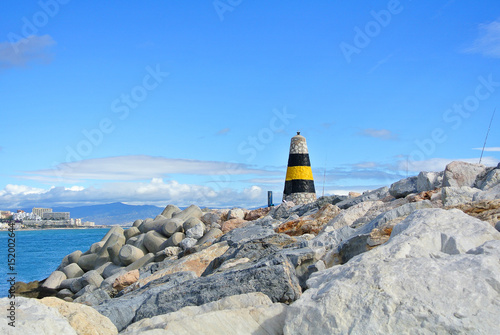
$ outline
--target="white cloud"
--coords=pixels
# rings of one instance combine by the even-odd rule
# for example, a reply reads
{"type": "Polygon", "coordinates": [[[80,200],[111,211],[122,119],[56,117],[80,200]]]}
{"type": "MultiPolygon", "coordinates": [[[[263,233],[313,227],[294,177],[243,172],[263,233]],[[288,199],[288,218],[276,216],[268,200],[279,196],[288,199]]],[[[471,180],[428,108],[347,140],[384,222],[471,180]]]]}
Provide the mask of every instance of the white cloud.
{"type": "Polygon", "coordinates": [[[18,176],[21,178],[35,180],[45,182],[60,182],[73,183],[84,180],[119,180],[123,181],[144,180],[148,180],[154,178],[161,178],[173,174],[204,175],[242,175],[246,174],[269,175],[275,174],[275,172],[262,169],[257,169],[245,164],[224,162],[181,159],[174,159],[141,155],[134,156],[123,156],[83,160],[75,162],[58,164],[55,168],[27,172],[25,176],[18,176]]]}
{"type": "MultiPolygon", "coordinates": [[[[453,161],[462,161],[470,163],[479,163],[479,158],[454,159],[438,158],[427,159],[429,160],[417,161],[408,161],[403,160],[399,161],[398,166],[399,171],[403,171],[407,169],[411,172],[430,171],[436,172],[437,171],[443,171],[447,165],[453,161]]],[[[483,157],[481,163],[482,164],[488,166],[495,166],[499,163],[498,159],[491,157],[483,157]]]]}
{"type": "Polygon", "coordinates": [[[26,38],[23,38],[16,42],[0,42],[0,68],[25,67],[29,62],[38,61],[45,63],[50,62],[53,56],[48,52],[49,47],[53,46],[55,42],[50,35],[37,36],[33,35],[26,38]]]}
{"type": "Polygon", "coordinates": [[[176,181],[164,181],[158,178],[154,178],[148,182],[126,182],[106,183],[99,187],[92,187],[84,188],[80,186],[74,186],[69,188],[61,187],[51,187],[47,189],[39,189],[21,185],[7,185],[4,190],[0,190],[0,209],[29,208],[35,206],[45,206],[49,207],[62,206],[78,206],[94,204],[102,204],[116,202],[121,202],[137,204],[151,204],[161,206],[172,204],[183,207],[192,204],[211,207],[229,207],[238,206],[250,208],[265,205],[267,201],[267,194],[258,186],[253,185],[240,191],[226,188],[220,189],[205,186],[189,184],[182,184],[176,181]]]}
{"type": "Polygon", "coordinates": [[[487,56],[496,58],[500,58],[500,21],[498,20],[490,23],[484,24],[479,24],[479,37],[474,41],[472,46],[464,51],[466,52],[471,53],[478,53],[487,56]]]}
{"type": "MultiPolygon", "coordinates": [[[[485,147],[484,150],[486,152],[500,152],[500,147],[485,147]]],[[[483,148],[473,148],[473,150],[483,150],[483,148]]]]}
{"type": "Polygon", "coordinates": [[[386,140],[394,140],[398,138],[398,135],[386,129],[377,129],[369,128],[367,129],[363,129],[359,134],[363,136],[381,139],[386,140]]]}

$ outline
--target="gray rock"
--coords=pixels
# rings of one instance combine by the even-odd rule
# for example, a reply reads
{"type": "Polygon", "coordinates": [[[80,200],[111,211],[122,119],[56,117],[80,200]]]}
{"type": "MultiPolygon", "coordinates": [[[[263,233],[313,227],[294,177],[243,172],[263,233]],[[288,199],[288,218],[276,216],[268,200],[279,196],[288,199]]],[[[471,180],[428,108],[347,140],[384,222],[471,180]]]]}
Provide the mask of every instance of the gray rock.
{"type": "Polygon", "coordinates": [[[162,226],[160,231],[164,236],[169,237],[173,235],[174,233],[179,232],[183,232],[183,220],[179,218],[173,218],[165,221],[162,226]]]}
{"type": "Polygon", "coordinates": [[[94,269],[98,255],[96,254],[90,254],[86,255],[82,255],[79,259],[77,263],[80,268],[85,271],[88,271],[94,269]]]}
{"type": "Polygon", "coordinates": [[[58,298],[63,299],[67,297],[71,297],[75,294],[72,291],[66,288],[61,290],[56,294],[57,299],[58,298]]]}
{"type": "Polygon", "coordinates": [[[41,286],[46,288],[53,289],[57,289],[60,285],[63,280],[67,279],[67,278],[64,272],[60,271],[54,271],[45,281],[41,286]]]}
{"type": "Polygon", "coordinates": [[[205,213],[201,218],[201,221],[207,225],[211,226],[212,225],[217,223],[220,222],[221,218],[221,217],[219,214],[211,212],[207,212],[209,213],[205,213]]]}
{"type": "MultiPolygon", "coordinates": [[[[252,292],[261,292],[265,294],[274,302],[290,303],[298,299],[301,294],[301,289],[293,267],[285,256],[280,256],[268,261],[259,262],[250,268],[238,271],[229,271],[206,277],[190,280],[181,285],[167,288],[151,293],[138,308],[133,321],[137,321],[158,315],[174,312],[183,307],[193,305],[197,306],[218,300],[225,297],[252,292]]],[[[99,310],[102,314],[106,315],[103,311],[99,310]]]]}
{"type": "Polygon", "coordinates": [[[462,204],[473,201],[474,197],[481,192],[481,190],[474,188],[466,186],[459,187],[443,187],[441,191],[442,193],[442,201],[444,206],[452,206],[462,204]]]}
{"type": "Polygon", "coordinates": [[[125,245],[120,249],[119,256],[121,263],[127,266],[131,264],[144,256],[144,252],[140,249],[131,245],[125,245]]]}
{"type": "Polygon", "coordinates": [[[186,231],[186,236],[187,238],[191,238],[197,240],[203,237],[205,230],[205,225],[200,221],[198,224],[191,228],[186,231]]]}
{"type": "Polygon", "coordinates": [[[92,285],[88,285],[86,286],[85,286],[79,291],[74,295],[74,299],[76,299],[84,295],[96,290],[97,288],[96,286],[92,285]]]}
{"type": "Polygon", "coordinates": [[[434,189],[442,187],[442,181],[444,173],[445,172],[426,172],[424,171],[419,173],[417,177],[417,192],[419,193],[421,192],[434,190],[434,189]]]}
{"type": "Polygon", "coordinates": [[[134,221],[133,226],[133,227],[137,227],[137,228],[144,222],[142,221],[144,220],[138,219],[134,221]]]}
{"type": "Polygon", "coordinates": [[[191,238],[184,238],[179,244],[180,247],[184,250],[194,247],[198,241],[197,239],[191,238]]]}
{"type": "Polygon", "coordinates": [[[185,237],[185,234],[181,232],[177,232],[173,234],[172,234],[165,243],[161,246],[160,245],[160,249],[163,249],[167,247],[173,247],[178,246],[185,237]]]}
{"type": "Polygon", "coordinates": [[[102,272],[102,277],[106,279],[112,276],[116,273],[124,269],[124,267],[116,265],[110,262],[109,265],[104,268],[102,272]]]}
{"type": "Polygon", "coordinates": [[[395,198],[403,198],[410,194],[417,193],[417,178],[419,177],[414,176],[416,177],[410,177],[399,181],[394,183],[390,186],[389,193],[395,198]]]}
{"type": "Polygon", "coordinates": [[[473,198],[473,201],[488,200],[500,199],[500,184],[496,184],[498,185],[492,187],[485,191],[476,193],[473,198]]]}
{"type": "MultiPolygon", "coordinates": [[[[70,289],[71,291],[71,284],[75,281],[77,281],[81,279],[79,278],[70,278],[62,281],[58,289],[70,289]]],[[[80,287],[73,292],[74,293],[75,293],[79,291],[82,287],[80,287]]]]}
{"type": "Polygon", "coordinates": [[[76,293],[80,291],[83,287],[81,280],[81,276],[80,278],[74,278],[70,279],[72,280],[69,284],[69,289],[74,293],[76,293]]]}
{"type": "Polygon", "coordinates": [[[155,253],[162,249],[161,247],[164,242],[166,242],[167,238],[161,234],[155,231],[149,231],[144,238],[144,245],[148,251],[148,252],[155,253]]]}
{"type": "Polygon", "coordinates": [[[447,165],[444,172],[443,181],[443,187],[460,187],[464,186],[471,187],[475,187],[476,180],[485,170],[485,166],[480,164],[473,164],[465,162],[457,161],[453,161],[447,165]]]}
{"type": "Polygon", "coordinates": [[[63,269],[63,271],[68,279],[72,278],[81,277],[84,273],[84,271],[75,263],[71,263],[63,269]]]}
{"type": "Polygon", "coordinates": [[[220,241],[226,241],[234,243],[244,243],[249,241],[263,238],[272,235],[276,234],[273,229],[263,227],[259,225],[250,225],[248,226],[234,229],[224,235],[220,239],[220,241]]]}
{"type": "Polygon", "coordinates": [[[148,218],[144,220],[140,226],[138,226],[139,229],[141,233],[146,233],[150,230],[148,230],[149,226],[154,220],[152,218],[148,218]]]}
{"type": "Polygon", "coordinates": [[[108,262],[94,269],[96,270],[99,275],[103,276],[104,269],[110,265],[110,264],[114,264],[112,262],[108,262]]]}
{"type": "Polygon", "coordinates": [[[119,332],[129,325],[134,320],[137,311],[144,302],[146,300],[155,295],[159,292],[165,290],[174,289],[180,286],[187,281],[197,278],[193,272],[178,272],[163,277],[156,281],[155,282],[156,286],[152,285],[148,285],[148,287],[144,287],[123,296],[109,300],[98,306],[93,306],[97,311],[110,319],[117,328],[119,332]]]}
{"type": "Polygon", "coordinates": [[[84,304],[90,306],[97,306],[111,299],[107,292],[105,290],[98,288],[95,289],[80,296],[75,299],[74,302],[84,304]]]}
{"type": "Polygon", "coordinates": [[[92,285],[96,287],[100,286],[103,280],[103,278],[97,271],[93,270],[92,270],[82,275],[81,280],[82,286],[92,285]]]}
{"type": "MultiPolygon", "coordinates": [[[[116,265],[122,265],[121,262],[119,255],[119,253],[123,245],[123,244],[117,242],[107,248],[109,259],[110,260],[116,265]]],[[[96,261],[96,267],[98,267],[100,266],[100,262],[98,265],[96,261]]]]}
{"type": "Polygon", "coordinates": [[[227,217],[228,220],[233,219],[244,219],[245,216],[245,212],[240,208],[233,208],[228,212],[227,217]]]}
{"type": "Polygon", "coordinates": [[[479,181],[477,187],[485,191],[489,190],[494,187],[500,184],[500,169],[497,168],[490,171],[489,172],[484,179],[479,181]]]}
{"type": "Polygon", "coordinates": [[[140,230],[136,227],[132,227],[124,231],[124,235],[126,239],[126,240],[130,239],[130,238],[138,235],[141,234],[140,230]]]}
{"type": "Polygon", "coordinates": [[[173,217],[172,216],[175,214],[181,212],[181,211],[177,206],[169,204],[166,207],[161,214],[163,216],[168,219],[173,217]]]}
{"type": "Polygon", "coordinates": [[[496,230],[500,232],[500,221],[498,221],[495,225],[496,230]]]}
{"type": "Polygon", "coordinates": [[[199,207],[195,205],[190,205],[189,207],[178,213],[173,214],[171,218],[177,218],[183,221],[183,222],[189,218],[191,217],[195,217],[199,219],[202,217],[203,213],[199,207]]]}
{"type": "Polygon", "coordinates": [[[338,203],[337,204],[338,207],[342,209],[346,209],[352,206],[362,202],[369,201],[373,201],[382,199],[390,195],[389,192],[389,188],[387,187],[383,187],[372,191],[368,191],[364,193],[360,196],[353,198],[347,199],[338,203]]]}

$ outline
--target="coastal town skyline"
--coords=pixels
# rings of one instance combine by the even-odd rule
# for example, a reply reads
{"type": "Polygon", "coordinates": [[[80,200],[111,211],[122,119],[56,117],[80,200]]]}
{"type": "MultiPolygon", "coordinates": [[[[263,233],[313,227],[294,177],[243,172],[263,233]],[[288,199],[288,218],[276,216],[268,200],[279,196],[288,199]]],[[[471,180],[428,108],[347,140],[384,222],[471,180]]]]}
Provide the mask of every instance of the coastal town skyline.
{"type": "Polygon", "coordinates": [[[291,137],[299,130],[307,140],[317,195],[357,192],[378,188],[423,171],[442,171],[448,162],[461,160],[495,166],[500,162],[500,71],[500,3],[490,0],[472,4],[446,0],[427,3],[400,0],[365,2],[321,1],[317,2],[209,1],[194,5],[173,1],[151,4],[135,1],[92,4],[65,0],[2,4],[0,46],[2,132],[0,136],[0,205],[1,209],[90,205],[123,202],[127,204],[225,206],[259,207],[267,203],[267,191],[273,191],[275,203],[281,201],[291,137]]]}

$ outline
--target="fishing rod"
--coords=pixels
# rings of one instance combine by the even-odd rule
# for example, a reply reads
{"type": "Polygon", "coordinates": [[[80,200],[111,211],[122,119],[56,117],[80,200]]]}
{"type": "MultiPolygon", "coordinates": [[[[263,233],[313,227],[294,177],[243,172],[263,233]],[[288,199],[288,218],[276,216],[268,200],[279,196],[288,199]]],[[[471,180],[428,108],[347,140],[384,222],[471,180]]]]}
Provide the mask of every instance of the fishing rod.
{"type": "Polygon", "coordinates": [[[496,110],[496,108],[495,108],[491,118],[490,122],[486,136],[483,146],[479,162],[480,165],[482,158],[483,154],[486,144],[487,140],[490,130],[491,126],[496,110]]]}

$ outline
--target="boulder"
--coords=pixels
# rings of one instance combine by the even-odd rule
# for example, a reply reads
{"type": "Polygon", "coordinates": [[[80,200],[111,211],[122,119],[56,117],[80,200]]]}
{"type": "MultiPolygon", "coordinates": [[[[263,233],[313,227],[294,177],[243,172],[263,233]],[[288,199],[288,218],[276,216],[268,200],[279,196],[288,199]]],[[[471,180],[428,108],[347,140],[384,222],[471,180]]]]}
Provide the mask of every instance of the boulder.
{"type": "Polygon", "coordinates": [[[96,306],[101,304],[111,299],[107,292],[105,290],[98,288],[97,288],[93,290],[84,294],[83,294],[75,299],[74,300],[75,303],[83,304],[89,306],[96,306]]]}
{"type": "Polygon", "coordinates": [[[202,222],[209,226],[219,223],[221,220],[221,215],[214,212],[207,212],[209,213],[205,213],[200,219],[202,222]]]}
{"type": "MultiPolygon", "coordinates": [[[[61,334],[76,335],[78,334],[67,319],[55,308],[47,306],[37,299],[31,299],[17,296],[15,300],[16,304],[15,315],[15,328],[8,325],[9,319],[4,318],[0,324],[0,334],[33,334],[48,335],[61,334]]],[[[0,307],[2,311],[7,311],[10,306],[11,299],[7,298],[0,298],[0,307]]],[[[4,312],[4,316],[8,313],[4,312]]]]}
{"type": "Polygon", "coordinates": [[[481,192],[478,193],[474,195],[473,201],[486,200],[490,200],[499,199],[500,197],[500,184],[497,184],[497,185],[490,188],[485,191],[481,192]]]}
{"type": "Polygon", "coordinates": [[[245,213],[245,217],[243,219],[247,220],[248,221],[253,221],[263,217],[267,215],[270,211],[272,207],[262,207],[264,208],[260,208],[253,210],[248,211],[245,213]]]}
{"type": "Polygon", "coordinates": [[[195,217],[199,219],[203,216],[203,213],[199,207],[195,205],[190,205],[189,207],[180,212],[176,213],[172,215],[172,218],[177,218],[183,221],[183,222],[187,220],[187,219],[191,217],[195,217]]]}
{"type": "Polygon", "coordinates": [[[170,204],[165,207],[166,208],[162,211],[161,215],[168,219],[172,218],[173,215],[182,211],[176,206],[170,204]]]}
{"type": "Polygon", "coordinates": [[[190,249],[191,248],[195,246],[198,241],[197,239],[191,238],[184,238],[179,244],[180,247],[184,250],[190,249]]]}
{"type": "Polygon", "coordinates": [[[53,289],[57,289],[60,285],[63,280],[67,279],[66,275],[64,272],[60,271],[54,271],[45,281],[41,286],[46,288],[53,289]]]}
{"type": "Polygon", "coordinates": [[[297,219],[288,221],[283,223],[275,231],[279,233],[284,233],[293,236],[298,236],[306,234],[311,234],[316,235],[322,230],[323,226],[331,220],[340,213],[340,209],[335,205],[327,203],[316,212],[313,214],[301,217],[297,219]]]}
{"type": "Polygon", "coordinates": [[[72,278],[81,277],[84,273],[84,271],[75,263],[71,263],[62,270],[68,279],[72,278]]]}
{"type": "Polygon", "coordinates": [[[486,191],[500,184],[500,169],[496,168],[488,172],[485,178],[478,183],[477,187],[481,189],[482,190],[486,191]]]}
{"type": "Polygon", "coordinates": [[[186,237],[189,238],[195,239],[196,241],[203,237],[203,236],[205,232],[205,225],[200,221],[199,223],[192,227],[187,230],[186,231],[186,237]]]}
{"type": "Polygon", "coordinates": [[[473,333],[484,334],[495,333],[498,328],[497,316],[500,312],[500,306],[496,302],[499,289],[492,282],[497,283],[500,276],[498,261],[500,254],[500,235],[489,224],[473,218],[457,210],[424,209],[415,211],[393,229],[390,240],[385,244],[356,257],[345,264],[314,273],[307,282],[309,288],[300,299],[289,307],[283,334],[382,333],[407,333],[412,329],[424,329],[430,333],[473,333]],[[463,299],[464,292],[474,295],[474,299],[463,299]]]}
{"type": "Polygon", "coordinates": [[[475,187],[476,180],[486,169],[484,165],[479,164],[475,164],[459,161],[453,161],[446,166],[444,173],[442,187],[460,187],[464,186],[471,187],[475,187]]]}
{"type": "Polygon", "coordinates": [[[136,269],[119,276],[120,277],[116,278],[112,286],[115,290],[120,291],[134,283],[139,279],[139,270],[136,269]]]}
{"type": "Polygon", "coordinates": [[[326,224],[323,228],[322,232],[328,232],[334,230],[339,229],[345,226],[349,226],[353,224],[357,220],[362,217],[373,207],[382,205],[382,201],[365,201],[349,207],[345,210],[341,211],[338,215],[326,224]]]}
{"type": "Polygon", "coordinates": [[[123,265],[127,266],[131,264],[144,256],[144,252],[140,249],[131,245],[124,245],[120,250],[119,252],[119,256],[120,260],[123,265]]]}
{"type": "Polygon", "coordinates": [[[475,195],[482,191],[478,189],[467,186],[462,186],[460,187],[443,187],[441,191],[442,193],[442,198],[443,206],[453,206],[466,203],[472,201],[473,201],[475,195]]]}
{"type": "Polygon", "coordinates": [[[410,194],[414,193],[418,193],[417,188],[417,181],[418,177],[414,176],[416,177],[411,177],[404,179],[394,183],[390,186],[389,192],[392,197],[396,198],[403,198],[410,194]]]}
{"type": "Polygon", "coordinates": [[[389,192],[389,188],[387,187],[383,187],[378,189],[370,191],[365,192],[360,196],[354,198],[350,198],[342,201],[336,204],[339,208],[344,209],[346,209],[359,203],[369,201],[374,201],[383,199],[390,195],[389,192]]]}
{"type": "MultiPolygon", "coordinates": [[[[66,302],[56,298],[49,298],[40,299],[40,303],[57,310],[69,323],[74,330],[79,334],[99,334],[106,335],[119,334],[116,328],[109,319],[101,315],[94,309],[88,306],[71,303],[66,302]]],[[[67,334],[62,332],[58,334],[67,334]]],[[[39,334],[41,333],[37,332],[35,333],[39,334]]]]}
{"type": "Polygon", "coordinates": [[[417,185],[416,185],[418,193],[422,192],[431,191],[437,188],[443,187],[442,186],[442,181],[444,172],[429,172],[423,171],[418,174],[417,179],[417,185]]]}
{"type": "Polygon", "coordinates": [[[173,235],[174,233],[179,232],[183,232],[183,220],[179,218],[173,218],[165,221],[162,226],[160,231],[164,236],[169,237],[173,235]]]}
{"type": "Polygon", "coordinates": [[[228,212],[227,216],[227,220],[236,219],[244,219],[245,215],[245,211],[243,209],[239,208],[233,208],[228,212]]]}
{"type": "Polygon", "coordinates": [[[149,330],[159,329],[169,334],[254,334],[259,335],[282,334],[286,313],[286,305],[279,303],[273,304],[269,297],[258,292],[227,297],[217,301],[208,303],[201,306],[191,306],[185,307],[176,312],[144,319],[130,325],[123,333],[128,335],[139,334],[149,330]]]}
{"type": "Polygon", "coordinates": [[[226,233],[236,228],[243,227],[247,225],[249,223],[243,219],[238,218],[234,218],[223,222],[221,226],[221,229],[223,233],[226,233]]]}

